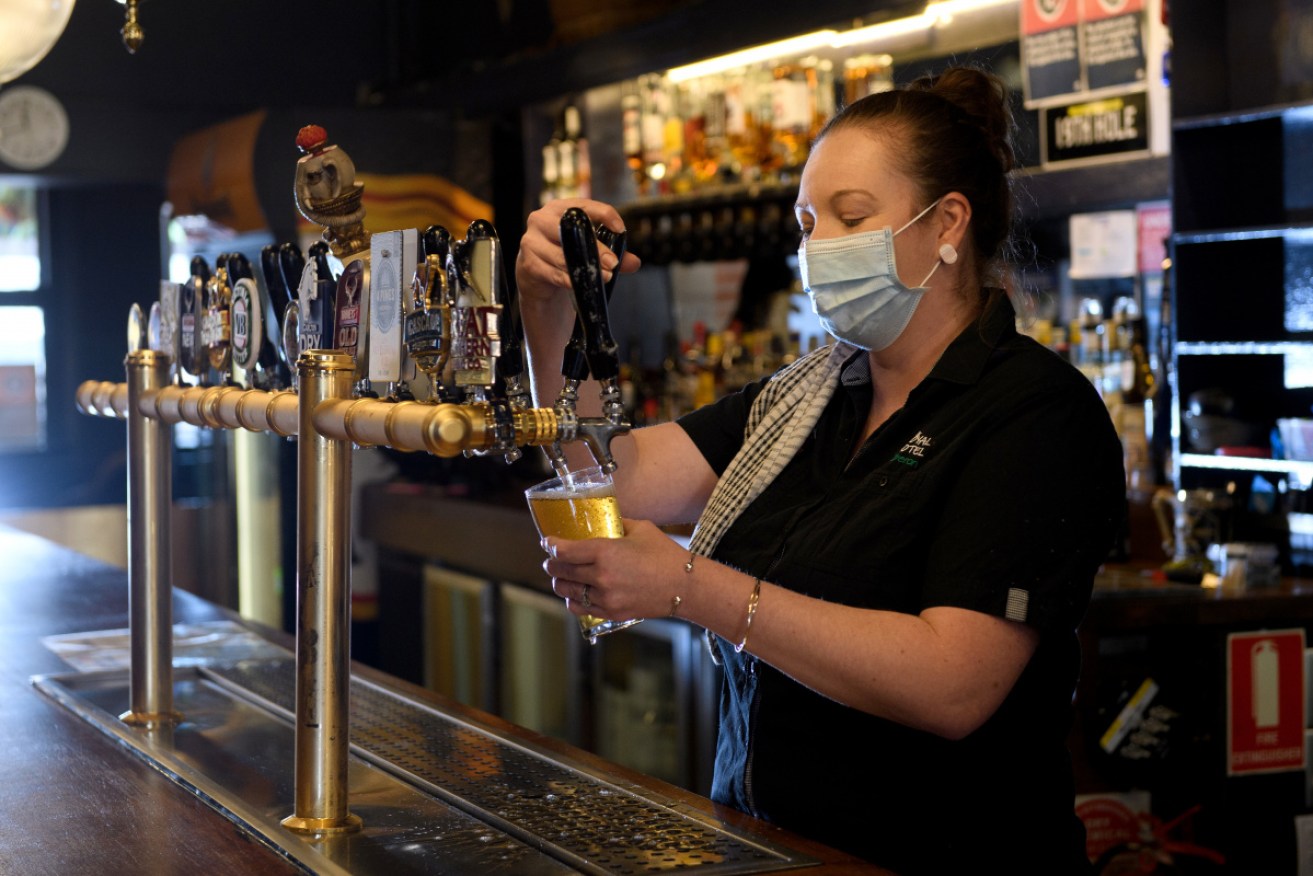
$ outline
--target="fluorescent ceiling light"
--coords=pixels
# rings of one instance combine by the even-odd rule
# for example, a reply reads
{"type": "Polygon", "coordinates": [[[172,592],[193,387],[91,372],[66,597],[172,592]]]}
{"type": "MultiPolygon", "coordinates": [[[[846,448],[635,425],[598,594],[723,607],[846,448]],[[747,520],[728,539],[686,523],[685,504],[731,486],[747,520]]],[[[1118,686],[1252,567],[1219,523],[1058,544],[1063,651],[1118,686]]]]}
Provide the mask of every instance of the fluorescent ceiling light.
{"type": "Polygon", "coordinates": [[[881,50],[900,51],[928,44],[931,34],[939,27],[950,25],[956,17],[981,12],[1009,12],[1017,16],[1018,0],[942,0],[929,3],[921,14],[844,31],[820,30],[777,42],[756,46],[669,70],[667,76],[673,83],[683,81],[826,48],[841,49],[876,43],[881,50]],[[914,44],[904,42],[910,37],[925,37],[914,44]]]}
{"type": "Polygon", "coordinates": [[[832,30],[822,30],[775,42],[752,47],[669,70],[667,75],[671,82],[679,82],[779,58],[804,54],[818,48],[831,46],[837,34],[832,30]]]}

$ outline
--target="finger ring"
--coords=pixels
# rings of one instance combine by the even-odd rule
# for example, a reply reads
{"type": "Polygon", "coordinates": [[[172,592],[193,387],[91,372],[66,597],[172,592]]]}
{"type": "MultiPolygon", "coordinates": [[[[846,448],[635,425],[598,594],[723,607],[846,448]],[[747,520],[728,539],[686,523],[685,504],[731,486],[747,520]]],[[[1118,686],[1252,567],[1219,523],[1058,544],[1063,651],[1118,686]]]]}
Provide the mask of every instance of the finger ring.
{"type": "Polygon", "coordinates": [[[589,593],[590,589],[590,585],[584,585],[582,592],[580,601],[583,607],[587,608],[591,606],[591,602],[589,593]]]}

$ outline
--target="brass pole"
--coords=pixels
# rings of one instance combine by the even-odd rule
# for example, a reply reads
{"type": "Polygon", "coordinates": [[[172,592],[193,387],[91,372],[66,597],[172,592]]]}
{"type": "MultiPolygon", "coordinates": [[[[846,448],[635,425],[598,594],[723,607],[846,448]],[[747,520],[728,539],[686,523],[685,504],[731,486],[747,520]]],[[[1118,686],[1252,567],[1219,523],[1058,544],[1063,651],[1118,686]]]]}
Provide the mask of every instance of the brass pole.
{"type": "Polygon", "coordinates": [[[282,825],[301,833],[331,836],[360,829],[360,819],[348,812],[349,687],[350,675],[350,521],[351,447],[348,442],[324,437],[312,427],[314,409],[323,401],[350,397],[355,364],[352,356],[331,351],[304,351],[298,359],[299,389],[297,591],[297,661],[295,727],[295,809],[282,825]]]}
{"type": "Polygon", "coordinates": [[[127,383],[128,490],[130,669],[130,708],[120,718],[128,724],[151,727],[178,721],[182,717],[173,710],[171,553],[170,546],[171,488],[171,432],[168,426],[141,413],[137,404],[143,394],[159,389],[168,379],[168,357],[148,349],[131,352],[125,360],[127,383]]]}

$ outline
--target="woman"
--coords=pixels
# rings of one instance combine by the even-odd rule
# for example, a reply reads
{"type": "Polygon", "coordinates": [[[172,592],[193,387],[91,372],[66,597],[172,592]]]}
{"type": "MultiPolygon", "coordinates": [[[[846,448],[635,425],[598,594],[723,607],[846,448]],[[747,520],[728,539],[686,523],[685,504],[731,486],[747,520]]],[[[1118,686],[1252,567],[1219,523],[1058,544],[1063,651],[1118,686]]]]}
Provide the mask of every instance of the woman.
{"type": "MultiPolygon", "coordinates": [[[[837,341],[768,379],[673,422],[639,430],[615,445],[617,491],[628,535],[620,540],[548,541],[545,568],[572,610],[614,618],[678,616],[709,630],[725,671],[712,798],[903,873],[1073,873],[1087,870],[1065,743],[1079,658],[1075,631],[1125,505],[1120,446],[1104,406],[1086,378],[1016,330],[1010,301],[988,281],[1006,249],[1012,219],[1010,117],[1002,84],[984,71],[956,68],[898,91],[866,97],[837,114],[818,137],[802,175],[796,213],[804,236],[798,262],[814,307],[837,341]],[[699,520],[690,555],[683,552],[655,524],[699,520]]],[[[577,204],[612,229],[623,228],[616,210],[595,201],[550,204],[531,215],[516,269],[538,402],[549,405],[560,384],[554,370],[572,323],[557,222],[564,207],[577,204]]],[[[621,265],[603,252],[606,271],[636,269],[632,255],[621,265]]]]}

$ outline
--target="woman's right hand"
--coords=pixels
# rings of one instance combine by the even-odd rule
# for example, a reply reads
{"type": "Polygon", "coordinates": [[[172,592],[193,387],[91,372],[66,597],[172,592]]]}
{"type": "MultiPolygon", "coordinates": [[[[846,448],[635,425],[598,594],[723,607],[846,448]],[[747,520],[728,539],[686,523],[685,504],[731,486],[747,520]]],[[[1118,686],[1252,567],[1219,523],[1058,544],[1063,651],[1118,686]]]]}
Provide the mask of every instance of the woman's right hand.
{"type": "MultiPolygon", "coordinates": [[[[571,285],[560,240],[560,220],[565,211],[573,206],[583,209],[594,223],[618,232],[624,230],[624,223],[617,209],[603,202],[585,199],[564,199],[552,201],[529,215],[516,262],[516,281],[521,300],[540,304],[553,302],[564,290],[570,290],[571,285]]],[[[617,266],[617,258],[607,247],[598,243],[604,281],[608,281],[617,266]]],[[[632,273],[641,266],[640,258],[627,252],[623,261],[618,266],[621,273],[632,273]]]]}

